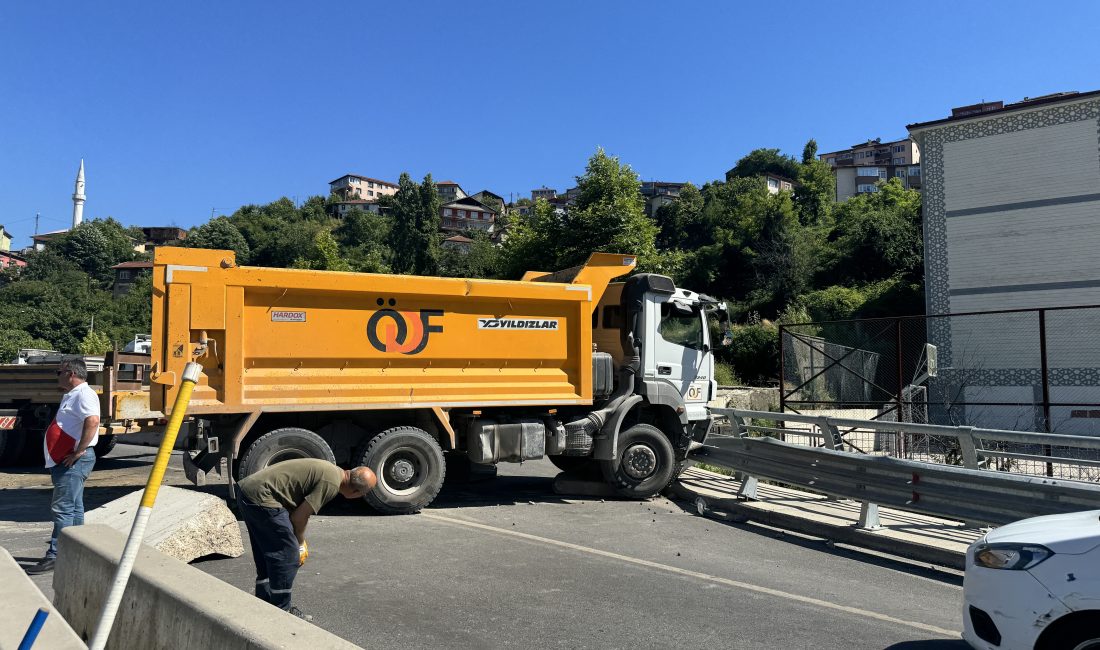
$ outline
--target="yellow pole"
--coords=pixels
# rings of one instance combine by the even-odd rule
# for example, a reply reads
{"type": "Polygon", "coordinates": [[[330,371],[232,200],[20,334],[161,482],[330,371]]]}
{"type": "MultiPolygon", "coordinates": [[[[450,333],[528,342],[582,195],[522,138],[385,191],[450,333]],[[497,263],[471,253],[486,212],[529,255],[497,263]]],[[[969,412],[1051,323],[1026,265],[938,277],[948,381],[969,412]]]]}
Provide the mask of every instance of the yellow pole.
{"type": "Polygon", "coordinates": [[[173,405],[168,424],[151,471],[127,541],[93,637],[89,645],[89,650],[104,650],[135,561],[160,487],[194,387],[198,381],[201,367],[198,363],[189,362],[182,373],[182,382],[173,405]]]}

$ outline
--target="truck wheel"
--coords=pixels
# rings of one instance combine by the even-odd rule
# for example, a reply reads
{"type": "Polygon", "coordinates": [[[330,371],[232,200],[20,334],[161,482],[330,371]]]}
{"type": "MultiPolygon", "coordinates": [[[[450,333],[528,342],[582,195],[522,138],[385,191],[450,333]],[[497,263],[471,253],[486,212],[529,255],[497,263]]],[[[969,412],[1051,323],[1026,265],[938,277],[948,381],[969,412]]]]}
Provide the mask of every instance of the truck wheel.
{"type": "Polygon", "coordinates": [[[599,477],[601,471],[599,462],[589,457],[553,455],[555,456],[549,456],[549,460],[559,469],[566,473],[581,477],[599,477]]]}
{"type": "Polygon", "coordinates": [[[599,461],[605,479],[620,496],[637,499],[646,499],[659,493],[672,481],[676,467],[674,450],[667,437],[657,427],[647,424],[638,424],[620,433],[618,443],[618,457],[610,461],[599,461]]]}
{"type": "Polygon", "coordinates": [[[326,441],[314,432],[300,428],[289,427],[274,430],[263,435],[253,441],[239,461],[238,470],[238,481],[267,467],[290,459],[311,458],[326,460],[335,464],[335,458],[332,450],[326,441]]]}
{"type": "Polygon", "coordinates": [[[370,506],[382,514],[409,514],[416,513],[432,501],[441,489],[445,475],[445,467],[442,449],[436,440],[424,430],[409,426],[401,426],[386,430],[371,439],[361,457],[359,464],[372,468],[378,479],[378,486],[364,497],[370,506]]]}
{"type": "Polygon", "coordinates": [[[107,456],[115,447],[117,443],[117,436],[114,434],[105,434],[99,436],[99,440],[93,448],[95,454],[97,459],[107,456]]]}

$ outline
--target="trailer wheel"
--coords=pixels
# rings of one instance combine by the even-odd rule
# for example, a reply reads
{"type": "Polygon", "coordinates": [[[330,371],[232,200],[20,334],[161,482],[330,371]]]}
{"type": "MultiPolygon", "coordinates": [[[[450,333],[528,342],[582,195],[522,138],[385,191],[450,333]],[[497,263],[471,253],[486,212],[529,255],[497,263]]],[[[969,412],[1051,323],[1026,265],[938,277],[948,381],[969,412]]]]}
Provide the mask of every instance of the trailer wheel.
{"type": "Polygon", "coordinates": [[[364,498],[371,507],[383,514],[410,514],[418,512],[435,498],[442,486],[446,472],[442,449],[437,441],[424,430],[409,426],[399,426],[384,431],[369,441],[359,463],[372,469],[379,480],[375,489],[367,493],[364,498]]]}
{"type": "Polygon", "coordinates": [[[93,448],[95,454],[97,459],[107,456],[115,447],[117,443],[117,436],[114,434],[105,434],[99,436],[99,440],[93,448]]]}
{"type": "Polygon", "coordinates": [[[620,496],[636,499],[645,499],[657,495],[673,480],[676,468],[675,453],[669,440],[657,427],[646,424],[637,424],[619,434],[618,447],[618,457],[610,461],[599,461],[605,479],[620,496]]]}
{"type": "Polygon", "coordinates": [[[335,464],[335,455],[326,441],[314,432],[300,428],[289,427],[274,430],[263,435],[252,442],[239,461],[238,470],[238,480],[242,479],[272,465],[291,459],[310,458],[326,460],[335,464]]]}
{"type": "Polygon", "coordinates": [[[552,464],[563,472],[582,477],[599,477],[601,472],[599,462],[590,457],[572,456],[553,455],[548,457],[552,464]]]}

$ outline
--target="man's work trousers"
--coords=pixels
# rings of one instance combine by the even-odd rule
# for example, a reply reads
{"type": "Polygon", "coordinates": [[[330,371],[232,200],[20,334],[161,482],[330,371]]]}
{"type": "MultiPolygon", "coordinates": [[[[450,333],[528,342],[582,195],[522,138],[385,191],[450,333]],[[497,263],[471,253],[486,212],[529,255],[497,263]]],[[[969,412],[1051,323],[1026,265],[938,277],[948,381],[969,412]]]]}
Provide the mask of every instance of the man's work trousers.
{"type": "Polygon", "coordinates": [[[253,504],[241,493],[238,502],[242,516],[248,531],[257,575],[255,589],[255,596],[284,610],[288,610],[291,605],[291,589],[299,567],[299,543],[294,533],[288,512],[282,508],[269,508],[253,504]]]}
{"type": "Polygon", "coordinates": [[[46,558],[57,558],[58,539],[62,529],[71,525],[82,525],[84,521],[84,508],[83,497],[84,485],[94,466],[96,458],[93,448],[89,448],[70,468],[60,463],[49,469],[53,486],[51,509],[53,529],[46,558]]]}

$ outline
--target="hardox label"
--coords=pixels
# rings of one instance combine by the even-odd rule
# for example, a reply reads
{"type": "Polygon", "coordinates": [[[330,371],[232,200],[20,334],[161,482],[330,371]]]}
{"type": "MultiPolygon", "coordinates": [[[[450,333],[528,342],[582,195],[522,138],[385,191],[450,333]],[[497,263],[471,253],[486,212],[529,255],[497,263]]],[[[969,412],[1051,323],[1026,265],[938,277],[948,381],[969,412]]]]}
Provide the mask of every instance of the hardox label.
{"type": "Polygon", "coordinates": [[[274,310],[271,313],[271,322],[306,322],[306,311],[296,311],[274,310]]]}

